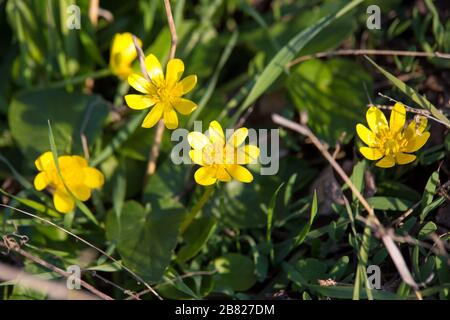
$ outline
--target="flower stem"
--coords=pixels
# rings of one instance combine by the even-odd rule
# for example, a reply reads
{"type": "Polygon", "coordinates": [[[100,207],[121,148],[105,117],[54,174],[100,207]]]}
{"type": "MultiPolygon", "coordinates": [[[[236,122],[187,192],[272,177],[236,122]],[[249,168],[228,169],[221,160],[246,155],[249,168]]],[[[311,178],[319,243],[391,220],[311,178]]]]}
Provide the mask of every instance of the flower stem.
{"type": "Polygon", "coordinates": [[[213,193],[215,189],[215,188],[214,184],[213,186],[208,186],[204,191],[204,192],[199,200],[194,206],[190,212],[187,215],[184,221],[182,222],[180,230],[181,230],[181,234],[183,234],[192,222],[196,216],[198,212],[202,209],[207,202],[210,197],[213,193]]]}

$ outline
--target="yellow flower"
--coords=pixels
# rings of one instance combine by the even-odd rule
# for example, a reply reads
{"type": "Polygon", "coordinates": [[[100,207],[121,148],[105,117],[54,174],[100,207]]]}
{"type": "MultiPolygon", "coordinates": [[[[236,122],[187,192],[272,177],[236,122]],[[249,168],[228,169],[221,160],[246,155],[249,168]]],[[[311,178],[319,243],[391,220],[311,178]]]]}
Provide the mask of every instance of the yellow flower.
{"type": "MultiPolygon", "coordinates": [[[[137,53],[133,41],[131,33],[125,32],[127,33],[119,33],[115,35],[113,41],[110,54],[110,68],[114,74],[118,76],[123,79],[126,79],[133,72],[132,67],[132,63],[136,59],[137,53]]],[[[137,39],[139,46],[142,46],[142,41],[139,39],[137,39]]]]}
{"type": "Polygon", "coordinates": [[[196,75],[189,75],[180,81],[182,75],[184,71],[184,63],[179,59],[171,59],[167,64],[165,78],[159,61],[154,55],[150,54],[145,60],[146,68],[151,82],[139,74],[134,73],[128,79],[129,84],[135,89],[145,95],[131,94],[125,96],[126,102],[130,108],[137,110],[152,108],[143,121],[142,127],[147,128],[151,128],[163,117],[165,125],[168,129],[174,129],[178,127],[178,119],[176,111],[184,115],[188,115],[197,108],[197,104],[181,97],[190,91],[195,87],[197,80],[196,75]]]}
{"type": "Polygon", "coordinates": [[[35,162],[36,167],[40,171],[34,179],[34,186],[39,191],[44,189],[48,186],[54,191],[53,198],[55,209],[62,213],[67,213],[73,210],[76,203],[64,185],[65,184],[72,194],[81,201],[85,201],[89,199],[91,195],[91,189],[96,188],[100,188],[104,182],[104,175],[98,170],[88,166],[87,162],[83,157],[77,156],[68,156],[66,155],[58,157],[58,162],[61,175],[63,177],[64,183],[59,176],[55,163],[52,152],[48,151],[41,155],[35,162]]]}
{"type": "Polygon", "coordinates": [[[411,153],[415,152],[424,146],[430,136],[430,132],[424,132],[427,125],[427,118],[419,116],[417,121],[411,121],[405,129],[406,113],[405,107],[400,103],[396,103],[391,112],[389,126],[385,115],[377,108],[372,106],[367,110],[366,117],[370,130],[362,124],[357,124],[356,130],[361,140],[369,147],[361,147],[360,151],[363,156],[370,160],[379,160],[376,164],[376,166],[384,168],[392,167],[396,164],[401,165],[413,162],[417,157],[411,153]]]}
{"type": "Polygon", "coordinates": [[[229,138],[226,142],[222,126],[216,121],[212,121],[209,126],[209,138],[200,132],[191,132],[188,136],[188,142],[193,149],[188,153],[193,162],[201,166],[195,173],[194,177],[196,182],[201,185],[209,185],[214,184],[217,180],[227,182],[233,178],[242,182],[248,183],[252,181],[253,177],[249,170],[248,170],[240,164],[247,164],[257,159],[260,153],[259,147],[251,145],[243,145],[248,133],[247,128],[238,128],[229,138]]]}

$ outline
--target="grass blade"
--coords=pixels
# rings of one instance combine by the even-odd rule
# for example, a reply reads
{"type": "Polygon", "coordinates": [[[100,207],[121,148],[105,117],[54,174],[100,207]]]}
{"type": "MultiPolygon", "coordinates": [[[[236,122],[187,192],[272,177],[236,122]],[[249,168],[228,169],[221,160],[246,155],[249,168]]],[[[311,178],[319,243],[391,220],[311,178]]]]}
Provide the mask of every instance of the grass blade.
{"type": "Polygon", "coordinates": [[[407,96],[420,106],[422,108],[430,111],[433,116],[441,123],[445,125],[450,128],[450,120],[439,110],[430,102],[423,96],[418,93],[418,92],[407,85],[402,81],[384,69],[373,61],[373,60],[366,56],[366,59],[374,65],[388,80],[407,96]]]}

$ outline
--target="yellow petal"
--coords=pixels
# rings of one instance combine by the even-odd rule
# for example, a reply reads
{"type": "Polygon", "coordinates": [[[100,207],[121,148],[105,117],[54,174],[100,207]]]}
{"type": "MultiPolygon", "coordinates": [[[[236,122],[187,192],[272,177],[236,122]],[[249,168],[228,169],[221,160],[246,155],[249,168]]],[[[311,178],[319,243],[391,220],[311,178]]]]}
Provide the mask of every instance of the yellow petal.
{"type": "Polygon", "coordinates": [[[366,113],[366,117],[369,127],[374,133],[378,133],[381,129],[388,129],[388,124],[385,116],[382,111],[375,107],[370,107],[366,113]]]}
{"type": "Polygon", "coordinates": [[[197,108],[197,104],[191,101],[186,99],[181,98],[174,101],[173,106],[180,114],[186,115],[188,115],[191,113],[197,108]]]}
{"type": "Polygon", "coordinates": [[[63,171],[63,169],[68,169],[73,170],[75,166],[79,165],[73,157],[68,155],[58,156],[58,163],[61,171],[63,171]]]}
{"type": "Polygon", "coordinates": [[[45,172],[41,172],[35,177],[34,182],[34,186],[36,190],[40,191],[46,188],[49,183],[49,181],[45,172]]]}
{"type": "Polygon", "coordinates": [[[238,147],[244,142],[248,134],[248,129],[246,128],[240,128],[236,130],[235,130],[228,140],[229,143],[233,146],[237,148],[238,147]]]}
{"type": "Polygon", "coordinates": [[[37,169],[41,171],[48,170],[56,167],[55,166],[55,165],[52,152],[48,151],[49,152],[46,152],[40,156],[38,158],[35,162],[35,165],[37,169]]]}
{"type": "Polygon", "coordinates": [[[224,182],[228,182],[232,179],[230,175],[225,169],[225,168],[221,166],[221,167],[218,168],[217,171],[216,175],[218,180],[224,182]]]}
{"type": "Polygon", "coordinates": [[[246,164],[251,163],[256,161],[260,154],[260,150],[257,146],[251,145],[247,145],[242,148],[242,147],[237,150],[237,159],[236,164],[246,164]]]}
{"type": "Polygon", "coordinates": [[[153,81],[157,83],[163,79],[163,73],[161,65],[158,59],[152,54],[149,54],[145,59],[145,64],[150,80],[151,78],[152,83],[153,81]]]}
{"type": "Polygon", "coordinates": [[[68,194],[66,190],[62,187],[63,188],[57,188],[55,191],[53,198],[54,205],[57,211],[61,212],[62,213],[66,213],[70,212],[74,209],[75,203],[72,197],[68,194]]]}
{"type": "Polygon", "coordinates": [[[407,164],[413,162],[416,158],[416,156],[411,154],[401,153],[399,153],[395,155],[395,159],[397,164],[402,165],[407,164]]]}
{"type": "MultiPolygon", "coordinates": [[[[137,57],[137,53],[133,42],[131,33],[124,33],[120,34],[116,34],[113,40],[110,57],[110,66],[113,73],[124,79],[129,76],[132,72],[131,63],[132,65],[133,60],[137,57]]],[[[137,39],[138,45],[142,47],[142,41],[139,39],[137,39]]]]}
{"type": "Polygon", "coordinates": [[[189,75],[180,81],[177,85],[177,91],[178,89],[181,95],[182,95],[186,94],[192,90],[195,86],[197,82],[197,76],[195,75],[189,75]]]}
{"type": "Polygon", "coordinates": [[[378,149],[377,148],[361,147],[359,150],[362,155],[366,158],[370,160],[377,160],[382,158],[383,157],[383,153],[378,149]]]}
{"type": "Polygon", "coordinates": [[[423,133],[425,130],[427,126],[428,122],[427,118],[423,116],[418,115],[417,117],[416,115],[417,120],[415,120],[415,131],[418,133],[423,133]]]}
{"type": "Polygon", "coordinates": [[[83,157],[75,155],[76,156],[72,156],[72,161],[78,165],[79,166],[83,168],[88,166],[88,164],[87,160],[83,157]]]}
{"type": "Polygon", "coordinates": [[[203,134],[199,132],[190,132],[188,135],[188,141],[191,147],[196,150],[203,150],[204,147],[210,144],[210,140],[203,134]]]}
{"type": "Polygon", "coordinates": [[[210,139],[213,143],[217,143],[223,146],[225,143],[225,138],[223,130],[219,122],[215,121],[212,121],[209,126],[208,134],[209,134],[210,139]]]}
{"type": "Polygon", "coordinates": [[[204,166],[205,164],[203,160],[203,152],[200,150],[194,150],[194,149],[189,151],[189,155],[191,159],[194,163],[199,165],[204,166]]]}
{"type": "Polygon", "coordinates": [[[419,135],[425,131],[428,122],[426,117],[420,116],[416,116],[414,120],[410,122],[409,123],[405,131],[405,137],[407,140],[412,139],[415,135],[419,135]]]}
{"type": "Polygon", "coordinates": [[[392,133],[397,133],[403,129],[405,124],[406,118],[406,110],[402,103],[397,102],[394,106],[391,112],[390,119],[390,129],[392,133]]]}
{"type": "Polygon", "coordinates": [[[201,167],[195,172],[194,177],[196,182],[201,185],[205,185],[205,186],[214,184],[217,180],[216,173],[216,169],[212,167],[201,167]]]}
{"type": "Polygon", "coordinates": [[[362,141],[370,147],[376,146],[375,145],[376,141],[376,137],[374,133],[368,129],[368,128],[361,124],[357,124],[356,129],[358,135],[362,141]]]}
{"type": "Polygon", "coordinates": [[[128,106],[132,109],[136,110],[140,110],[148,108],[154,105],[157,102],[149,95],[148,95],[129,94],[125,96],[125,100],[128,106]]]}
{"type": "Polygon", "coordinates": [[[385,157],[376,163],[375,165],[382,168],[389,168],[394,166],[395,164],[395,159],[391,156],[385,156],[385,157]]]}
{"type": "Polygon", "coordinates": [[[81,183],[73,184],[68,183],[68,187],[69,189],[73,194],[76,198],[82,201],[85,201],[89,199],[91,195],[91,191],[89,187],[81,183]]]}
{"type": "Polygon", "coordinates": [[[423,147],[426,143],[428,140],[430,136],[430,134],[429,132],[425,132],[420,135],[415,135],[410,139],[409,139],[406,147],[405,152],[411,153],[416,151],[423,147]]]}
{"type": "Polygon", "coordinates": [[[169,129],[176,129],[178,126],[178,118],[176,113],[174,109],[173,108],[169,108],[165,110],[164,111],[164,120],[165,126],[169,129]]]}
{"type": "Polygon", "coordinates": [[[133,73],[128,78],[128,82],[133,88],[142,93],[144,93],[148,94],[152,92],[152,88],[150,83],[143,77],[139,74],[133,73]]]}
{"type": "Polygon", "coordinates": [[[184,64],[182,60],[178,59],[172,59],[168,62],[166,70],[166,81],[168,86],[171,87],[175,85],[180,79],[184,71],[184,64]]]}
{"type": "Polygon", "coordinates": [[[159,104],[156,104],[150,111],[147,115],[143,121],[142,126],[142,127],[146,128],[150,128],[152,127],[161,119],[163,111],[163,106],[159,104]]]}
{"type": "Polygon", "coordinates": [[[90,188],[99,188],[103,186],[104,182],[104,177],[102,173],[102,172],[97,169],[90,167],[86,167],[88,168],[83,168],[84,178],[84,184],[90,188]]]}
{"type": "Polygon", "coordinates": [[[238,165],[231,165],[227,167],[227,169],[228,173],[235,179],[242,182],[247,183],[253,181],[253,176],[249,170],[242,166],[238,165]]]}
{"type": "MultiPolygon", "coordinates": [[[[127,33],[120,33],[115,35],[113,41],[111,51],[111,56],[119,54],[122,56],[122,61],[126,63],[130,63],[137,57],[137,53],[134,44],[131,33],[125,32],[127,33]]],[[[137,37],[137,42],[139,46],[142,46],[142,41],[137,37]]],[[[113,63],[115,61],[109,61],[113,63]]]]}

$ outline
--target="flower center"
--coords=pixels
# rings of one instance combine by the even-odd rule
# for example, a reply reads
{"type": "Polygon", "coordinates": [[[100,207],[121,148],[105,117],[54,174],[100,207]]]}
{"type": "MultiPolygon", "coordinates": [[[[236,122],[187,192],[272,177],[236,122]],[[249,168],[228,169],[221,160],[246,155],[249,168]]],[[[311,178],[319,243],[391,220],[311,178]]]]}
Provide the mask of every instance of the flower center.
{"type": "Polygon", "coordinates": [[[167,101],[170,97],[169,91],[166,86],[162,86],[157,89],[157,93],[161,101],[167,101]]]}
{"type": "Polygon", "coordinates": [[[389,130],[386,130],[379,133],[379,148],[383,149],[385,155],[394,155],[404,150],[407,144],[407,140],[405,139],[403,134],[399,132],[393,135],[389,130]]]}
{"type": "Polygon", "coordinates": [[[384,146],[385,150],[387,154],[394,154],[398,153],[400,148],[399,144],[396,140],[392,139],[389,139],[385,141],[384,146]]]}
{"type": "Polygon", "coordinates": [[[224,147],[219,144],[214,144],[216,145],[210,145],[206,146],[203,150],[203,157],[204,162],[210,165],[215,164],[223,164],[224,162],[224,153],[223,148],[224,147]]]}

